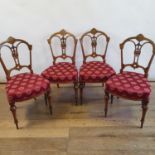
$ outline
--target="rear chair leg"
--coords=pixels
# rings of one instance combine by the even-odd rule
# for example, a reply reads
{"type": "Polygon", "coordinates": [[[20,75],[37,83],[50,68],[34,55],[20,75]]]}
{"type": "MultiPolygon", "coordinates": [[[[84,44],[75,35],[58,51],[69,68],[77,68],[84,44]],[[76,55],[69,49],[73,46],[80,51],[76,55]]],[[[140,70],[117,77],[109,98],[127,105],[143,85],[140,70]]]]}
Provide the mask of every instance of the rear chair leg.
{"type": "Polygon", "coordinates": [[[47,95],[48,104],[50,113],[52,116],[52,109],[51,96],[51,90],[52,89],[48,90],[47,95]]]}
{"type": "Polygon", "coordinates": [[[34,99],[35,103],[37,100],[37,98],[35,96],[34,99]]]}
{"type": "Polygon", "coordinates": [[[57,88],[60,88],[59,83],[57,83],[57,88]]]}
{"type": "Polygon", "coordinates": [[[112,94],[111,96],[111,104],[113,104],[113,100],[114,96],[112,94]]]}
{"type": "Polygon", "coordinates": [[[79,88],[80,86],[80,103],[82,106],[83,102],[83,90],[85,83],[82,83],[81,81],[79,88]]]}
{"type": "Polygon", "coordinates": [[[18,124],[18,122],[16,114],[16,108],[15,103],[11,104],[13,103],[10,103],[10,110],[12,113],[14,120],[15,126],[16,124],[16,129],[19,129],[18,124]]]}
{"type": "Polygon", "coordinates": [[[45,93],[44,96],[45,102],[46,107],[48,103],[47,93],[45,93]]]}
{"type": "Polygon", "coordinates": [[[105,110],[104,108],[105,112],[105,117],[107,117],[108,107],[109,97],[109,93],[105,91],[105,98],[104,96],[105,104],[105,110]]]}
{"type": "Polygon", "coordinates": [[[143,100],[142,103],[142,113],[141,124],[141,128],[143,128],[143,126],[145,119],[146,113],[148,109],[148,106],[149,100],[143,100]]]}
{"type": "Polygon", "coordinates": [[[78,103],[78,82],[74,82],[74,86],[75,94],[75,100],[77,106],[78,103]]]}

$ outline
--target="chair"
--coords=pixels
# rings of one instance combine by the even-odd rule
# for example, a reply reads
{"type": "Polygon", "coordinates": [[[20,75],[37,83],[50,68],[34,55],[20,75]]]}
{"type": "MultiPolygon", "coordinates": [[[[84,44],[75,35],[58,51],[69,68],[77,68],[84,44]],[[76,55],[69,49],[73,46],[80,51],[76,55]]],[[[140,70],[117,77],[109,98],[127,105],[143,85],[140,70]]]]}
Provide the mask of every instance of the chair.
{"type": "Polygon", "coordinates": [[[7,80],[6,89],[7,97],[14,120],[17,129],[19,129],[18,124],[18,122],[16,114],[16,108],[15,103],[27,100],[33,98],[35,99],[38,96],[45,94],[46,98],[48,101],[50,113],[52,114],[52,110],[50,92],[50,83],[45,79],[41,76],[33,73],[32,66],[32,58],[31,53],[32,49],[32,45],[25,41],[20,39],[16,39],[12,37],[9,37],[8,39],[0,44],[0,61],[5,72],[7,80]],[[24,64],[21,60],[21,52],[23,52],[24,51],[28,52],[29,58],[29,63],[25,65],[24,64]],[[11,56],[12,62],[14,65],[10,67],[8,67],[8,60],[6,61],[5,57],[8,52],[9,50],[9,56],[11,56]],[[28,72],[20,73],[12,76],[11,74],[15,71],[22,71],[22,69],[25,69],[29,70],[28,72]],[[22,48],[22,51],[19,51],[19,49],[21,50],[22,48]]]}
{"type": "Polygon", "coordinates": [[[73,34],[69,32],[68,32],[63,29],[64,30],[62,30],[51,35],[49,39],[48,38],[48,43],[50,47],[51,52],[53,59],[53,65],[50,66],[42,72],[42,76],[47,79],[52,83],[56,83],[59,88],[59,84],[70,83],[74,83],[75,97],[75,101],[77,105],[78,99],[78,72],[75,65],[75,54],[77,42],[77,40],[73,34]],[[67,61],[66,63],[65,60],[67,60],[67,61]],[[69,61],[70,59],[70,62],[68,62],[69,61]],[[59,51],[58,49],[59,47],[59,51]]]}
{"type": "MultiPolygon", "coordinates": [[[[121,68],[120,73],[115,75],[108,80],[107,81],[105,85],[105,118],[107,115],[108,107],[109,93],[120,98],[122,98],[130,100],[141,101],[142,103],[142,111],[141,124],[141,128],[143,128],[144,121],[146,113],[148,108],[149,98],[151,92],[151,88],[149,84],[147,79],[149,70],[153,59],[155,54],[155,47],[154,42],[140,34],[136,36],[128,38],[124,42],[120,44],[121,54],[121,68]],[[131,62],[128,60],[125,61],[125,55],[128,50],[126,49],[130,49],[130,55],[133,54],[132,60],[130,60],[131,62]],[[127,71],[128,66],[129,68],[130,66],[133,70],[137,69],[141,69],[144,73],[143,74],[131,71],[127,71]],[[145,58],[148,56],[148,63],[144,65],[144,60],[141,64],[142,56],[144,56],[145,55],[145,58]],[[146,50],[147,48],[147,51],[146,56],[145,54],[146,50]],[[128,46],[132,44],[134,46],[128,46]]],[[[129,60],[129,55],[128,58],[129,60]]]]}
{"type": "Polygon", "coordinates": [[[81,105],[83,102],[83,88],[85,87],[85,83],[102,83],[104,86],[104,82],[108,80],[107,79],[116,74],[113,68],[108,64],[107,64],[105,59],[110,38],[105,33],[94,28],[89,31],[83,34],[80,39],[81,46],[82,50],[83,58],[83,64],[80,69],[79,77],[80,89],[80,97],[81,105]],[[95,58],[101,58],[101,61],[92,61],[92,60],[87,62],[87,60],[90,58],[94,59],[95,58]],[[99,51],[98,46],[100,45],[105,45],[99,51]],[[89,49],[86,47],[90,46],[90,48],[89,49]],[[89,43],[88,41],[89,39],[89,43]]]}

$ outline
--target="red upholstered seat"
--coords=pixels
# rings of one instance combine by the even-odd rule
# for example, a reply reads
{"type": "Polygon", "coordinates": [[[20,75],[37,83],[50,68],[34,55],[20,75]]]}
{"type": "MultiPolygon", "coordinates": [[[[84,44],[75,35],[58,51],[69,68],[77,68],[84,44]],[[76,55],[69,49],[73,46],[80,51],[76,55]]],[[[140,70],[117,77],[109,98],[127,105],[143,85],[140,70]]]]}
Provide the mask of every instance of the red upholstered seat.
{"type": "Polygon", "coordinates": [[[115,75],[109,79],[106,83],[106,89],[108,92],[114,94],[112,95],[117,95],[123,97],[131,99],[148,99],[149,96],[151,92],[151,89],[149,84],[147,80],[144,76],[145,75],[133,72],[125,72],[115,75]]]}
{"type": "Polygon", "coordinates": [[[56,83],[60,83],[71,82],[73,82],[71,81],[76,82],[78,77],[78,73],[76,68],[73,64],[66,62],[61,62],[56,64],[52,66],[51,66],[44,71],[42,72],[42,76],[49,80],[51,82],[56,83]]]}
{"type": "Polygon", "coordinates": [[[93,62],[88,62],[82,65],[80,69],[80,81],[83,82],[104,82],[110,77],[115,74],[115,72],[112,67],[105,63],[104,62],[92,61],[93,62]]]}
{"type": "Polygon", "coordinates": [[[6,89],[8,98],[9,99],[9,103],[13,102],[14,103],[15,101],[19,101],[31,98],[31,97],[35,97],[41,94],[46,92],[50,87],[50,85],[49,81],[43,78],[43,77],[36,74],[28,73],[21,73],[23,74],[19,74],[12,77],[7,83],[6,89]]]}

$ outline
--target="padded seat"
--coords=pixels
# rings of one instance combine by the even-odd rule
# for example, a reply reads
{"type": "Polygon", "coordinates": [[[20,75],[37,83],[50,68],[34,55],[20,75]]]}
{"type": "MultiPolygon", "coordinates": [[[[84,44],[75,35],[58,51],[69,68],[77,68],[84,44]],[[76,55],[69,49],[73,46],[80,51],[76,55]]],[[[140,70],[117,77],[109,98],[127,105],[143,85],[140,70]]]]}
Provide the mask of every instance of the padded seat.
{"type": "Polygon", "coordinates": [[[80,82],[90,82],[92,83],[95,82],[93,83],[98,82],[104,82],[109,78],[115,74],[115,72],[113,68],[107,64],[103,62],[93,61],[89,62],[87,62],[81,66],[80,71],[80,82]]]}
{"type": "Polygon", "coordinates": [[[46,92],[50,87],[50,85],[49,81],[45,79],[41,76],[36,74],[28,73],[24,73],[13,76],[7,83],[6,88],[7,94],[9,101],[9,103],[13,103],[17,101],[25,100],[30,98],[35,97],[41,94],[46,92]]]}
{"type": "Polygon", "coordinates": [[[44,71],[42,72],[42,76],[49,80],[50,82],[57,83],[75,82],[77,81],[78,77],[78,73],[76,68],[73,64],[66,62],[61,62],[56,64],[52,66],[51,66],[44,71]]]}
{"type": "Polygon", "coordinates": [[[143,100],[148,99],[149,96],[151,92],[151,89],[149,84],[147,80],[144,76],[143,74],[132,72],[125,72],[115,75],[109,79],[106,83],[106,90],[114,95],[117,95],[126,98],[138,100],[145,99],[143,100]]]}

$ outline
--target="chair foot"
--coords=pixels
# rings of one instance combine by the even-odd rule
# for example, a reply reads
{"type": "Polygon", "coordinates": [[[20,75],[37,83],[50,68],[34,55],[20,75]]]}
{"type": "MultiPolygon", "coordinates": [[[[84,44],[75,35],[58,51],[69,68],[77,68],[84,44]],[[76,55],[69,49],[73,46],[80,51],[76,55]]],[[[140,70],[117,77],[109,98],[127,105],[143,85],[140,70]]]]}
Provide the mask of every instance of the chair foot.
{"type": "Polygon", "coordinates": [[[46,107],[48,103],[47,93],[45,93],[44,96],[45,102],[46,107]]]}
{"type": "Polygon", "coordinates": [[[105,104],[105,109],[104,107],[105,113],[105,117],[107,117],[108,107],[109,97],[109,93],[105,91],[105,98],[104,96],[105,104]]]}
{"type": "Polygon", "coordinates": [[[35,103],[37,100],[37,98],[35,96],[34,99],[35,103]]]}
{"type": "Polygon", "coordinates": [[[114,96],[112,94],[111,96],[111,104],[113,104],[113,100],[114,96]]]}
{"type": "Polygon", "coordinates": [[[141,128],[143,128],[143,126],[145,119],[146,113],[148,109],[148,106],[149,100],[143,100],[142,103],[142,113],[141,124],[141,128]]]}
{"type": "Polygon", "coordinates": [[[75,96],[75,100],[77,106],[78,104],[78,82],[74,82],[74,86],[75,96]]]}
{"type": "Polygon", "coordinates": [[[14,120],[15,126],[16,124],[16,129],[19,129],[18,124],[18,122],[16,114],[16,106],[14,104],[10,104],[10,110],[12,113],[14,120]]]}
{"type": "Polygon", "coordinates": [[[60,86],[58,82],[57,84],[57,88],[60,88],[60,86]]]}
{"type": "Polygon", "coordinates": [[[51,97],[51,90],[48,90],[47,95],[47,97],[49,109],[50,114],[52,115],[52,110],[53,112],[52,108],[51,97]]]}
{"type": "Polygon", "coordinates": [[[81,82],[79,86],[80,90],[80,103],[82,106],[83,102],[83,89],[85,85],[85,83],[81,82]]]}

